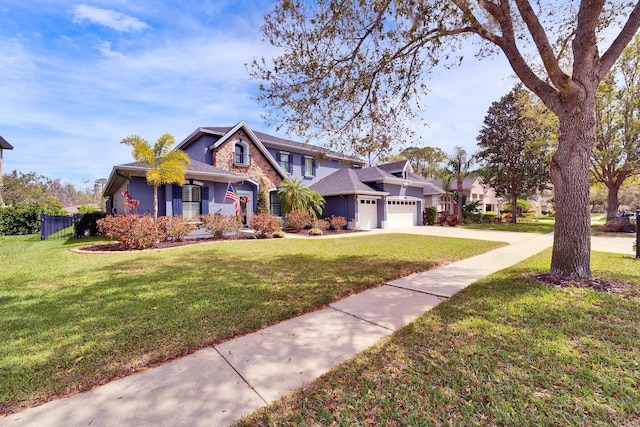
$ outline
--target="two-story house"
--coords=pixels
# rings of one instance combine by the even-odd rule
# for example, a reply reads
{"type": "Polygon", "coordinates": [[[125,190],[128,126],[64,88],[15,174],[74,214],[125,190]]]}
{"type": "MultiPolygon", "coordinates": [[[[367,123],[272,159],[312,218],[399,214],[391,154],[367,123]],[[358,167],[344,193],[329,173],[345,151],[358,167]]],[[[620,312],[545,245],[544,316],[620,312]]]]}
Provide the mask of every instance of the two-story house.
{"type": "MultiPolygon", "coordinates": [[[[291,178],[301,180],[307,186],[318,191],[325,197],[326,203],[324,214],[344,216],[353,228],[384,228],[406,225],[420,225],[422,218],[424,181],[416,181],[409,171],[386,171],[383,166],[363,168],[360,160],[340,153],[309,144],[292,141],[251,130],[243,121],[232,127],[200,127],[175,147],[187,153],[191,159],[182,185],[166,185],[159,188],[158,197],[159,215],[181,215],[185,217],[216,213],[233,216],[236,206],[224,197],[230,183],[241,202],[243,223],[254,213],[260,182],[264,183],[269,194],[271,214],[281,215],[277,195],[278,188],[283,179],[291,178]]],[[[145,178],[147,169],[134,162],[114,167],[105,186],[108,212],[122,212],[124,190],[133,198],[139,200],[138,213],[152,212],[153,193],[145,178]]]]}

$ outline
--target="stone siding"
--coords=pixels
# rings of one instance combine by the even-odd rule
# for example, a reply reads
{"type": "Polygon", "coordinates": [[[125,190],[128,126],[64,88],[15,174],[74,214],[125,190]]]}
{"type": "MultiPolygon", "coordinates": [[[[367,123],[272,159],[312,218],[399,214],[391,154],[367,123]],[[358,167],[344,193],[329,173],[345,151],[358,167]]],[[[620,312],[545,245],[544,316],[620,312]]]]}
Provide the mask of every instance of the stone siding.
{"type": "Polygon", "coordinates": [[[221,146],[214,150],[213,155],[213,166],[241,175],[246,176],[258,183],[260,179],[264,179],[267,189],[277,188],[283,180],[281,176],[276,172],[271,164],[254,143],[241,129],[221,146]],[[248,144],[249,148],[250,162],[250,166],[234,166],[234,150],[235,144],[239,139],[248,144]]]}

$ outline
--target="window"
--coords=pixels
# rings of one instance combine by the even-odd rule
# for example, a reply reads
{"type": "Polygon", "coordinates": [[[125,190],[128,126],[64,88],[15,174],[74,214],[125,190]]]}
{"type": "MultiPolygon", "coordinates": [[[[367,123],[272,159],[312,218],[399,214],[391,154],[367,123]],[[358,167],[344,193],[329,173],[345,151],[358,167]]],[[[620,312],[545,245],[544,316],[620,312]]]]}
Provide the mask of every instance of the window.
{"type": "Polygon", "coordinates": [[[285,172],[290,173],[291,169],[291,155],[287,152],[280,152],[280,165],[281,167],[285,172]]]}
{"type": "Polygon", "coordinates": [[[270,203],[270,212],[272,215],[281,216],[281,208],[277,195],[277,191],[273,191],[269,193],[270,203]]]}
{"type": "Polygon", "coordinates": [[[314,167],[313,169],[314,163],[314,159],[311,157],[304,157],[304,168],[303,172],[305,177],[313,177],[314,175],[314,167]]]}
{"type": "Polygon", "coordinates": [[[202,196],[201,187],[196,185],[190,184],[185,184],[182,189],[182,210],[184,218],[190,218],[195,217],[201,214],[201,208],[202,196]]]}
{"type": "Polygon", "coordinates": [[[249,166],[250,163],[249,159],[248,148],[247,144],[240,140],[234,145],[234,159],[233,164],[236,166],[249,166]]]}

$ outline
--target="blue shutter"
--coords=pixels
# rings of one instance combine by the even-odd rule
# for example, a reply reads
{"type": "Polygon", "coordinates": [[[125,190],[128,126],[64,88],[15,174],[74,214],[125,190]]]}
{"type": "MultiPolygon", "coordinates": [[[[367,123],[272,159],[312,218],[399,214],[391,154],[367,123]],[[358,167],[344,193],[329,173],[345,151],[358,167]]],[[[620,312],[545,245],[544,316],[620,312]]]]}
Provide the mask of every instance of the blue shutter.
{"type": "Polygon", "coordinates": [[[203,186],[202,189],[201,195],[202,201],[202,205],[201,209],[202,215],[208,215],[209,213],[209,187],[207,186],[203,186]]]}
{"type": "Polygon", "coordinates": [[[293,174],[293,165],[294,161],[293,156],[290,152],[289,154],[289,170],[289,174],[293,174]]]}
{"type": "Polygon", "coordinates": [[[182,215],[182,187],[176,184],[173,184],[173,193],[172,204],[173,216],[182,215]]]}

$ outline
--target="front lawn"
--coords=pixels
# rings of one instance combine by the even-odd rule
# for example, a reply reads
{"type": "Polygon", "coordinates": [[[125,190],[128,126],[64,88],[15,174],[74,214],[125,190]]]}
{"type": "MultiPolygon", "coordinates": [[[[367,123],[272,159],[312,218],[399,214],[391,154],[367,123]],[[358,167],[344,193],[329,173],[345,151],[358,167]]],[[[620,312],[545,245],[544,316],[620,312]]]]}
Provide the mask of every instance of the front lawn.
{"type": "Polygon", "coordinates": [[[484,241],[390,234],[329,239],[284,239],[211,243],[161,251],[100,254],[75,254],[68,249],[86,244],[92,240],[40,241],[38,236],[0,237],[0,322],[0,413],[14,412],[19,408],[100,384],[143,368],[320,307],[330,302],[389,280],[494,249],[503,244],[484,241]]]}
{"type": "Polygon", "coordinates": [[[481,224],[466,224],[459,226],[463,228],[486,230],[509,231],[518,232],[537,233],[544,234],[554,232],[554,222],[523,222],[525,221],[514,224],[509,222],[481,224]]]}
{"type": "Polygon", "coordinates": [[[547,251],[513,267],[483,279],[432,310],[379,344],[347,361],[309,385],[239,422],[239,426],[269,426],[292,425],[308,426],[341,425],[412,426],[430,425],[481,426],[549,426],[640,425],[640,321],[640,262],[627,255],[593,253],[592,269],[596,275],[634,284],[628,298],[587,289],[548,287],[524,275],[548,269],[551,251],[547,251]]]}

